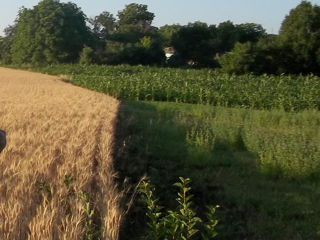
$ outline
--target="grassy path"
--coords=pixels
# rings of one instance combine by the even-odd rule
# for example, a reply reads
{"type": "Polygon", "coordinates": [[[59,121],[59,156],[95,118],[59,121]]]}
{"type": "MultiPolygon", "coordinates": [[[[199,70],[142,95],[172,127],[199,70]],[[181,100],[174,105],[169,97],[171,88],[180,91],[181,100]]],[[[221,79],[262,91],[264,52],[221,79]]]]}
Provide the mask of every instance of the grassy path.
{"type": "Polygon", "coordinates": [[[0,239],[83,239],[87,237],[100,235],[104,239],[117,239],[121,217],[119,206],[120,193],[117,192],[114,182],[114,172],[112,164],[112,151],[114,124],[119,105],[118,101],[113,98],[68,84],[61,81],[56,77],[23,71],[0,68],[0,127],[6,131],[8,143],[6,148],[0,156],[0,239]]]}

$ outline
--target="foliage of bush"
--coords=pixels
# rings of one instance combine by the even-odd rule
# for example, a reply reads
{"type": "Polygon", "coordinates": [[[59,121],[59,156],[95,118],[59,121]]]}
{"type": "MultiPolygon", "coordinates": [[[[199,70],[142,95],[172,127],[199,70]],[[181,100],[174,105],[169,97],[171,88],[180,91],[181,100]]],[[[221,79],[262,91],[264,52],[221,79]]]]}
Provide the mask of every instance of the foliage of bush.
{"type": "Polygon", "coordinates": [[[97,63],[97,56],[93,49],[91,47],[85,46],[82,51],[80,57],[79,63],[82,64],[87,65],[97,63]]]}
{"type": "Polygon", "coordinates": [[[162,208],[159,204],[159,199],[154,197],[154,187],[148,182],[144,181],[140,187],[140,191],[144,196],[147,207],[146,213],[148,221],[148,229],[143,239],[150,240],[148,239],[159,240],[165,239],[180,240],[184,240],[201,239],[206,240],[213,239],[217,234],[215,228],[218,223],[218,221],[215,216],[216,207],[208,206],[207,222],[203,222],[203,220],[197,217],[196,213],[192,208],[193,203],[192,198],[193,196],[189,193],[191,189],[189,186],[190,179],[180,177],[180,181],[173,185],[179,188],[178,196],[176,198],[178,205],[177,211],[170,210],[163,214],[162,208]]]}

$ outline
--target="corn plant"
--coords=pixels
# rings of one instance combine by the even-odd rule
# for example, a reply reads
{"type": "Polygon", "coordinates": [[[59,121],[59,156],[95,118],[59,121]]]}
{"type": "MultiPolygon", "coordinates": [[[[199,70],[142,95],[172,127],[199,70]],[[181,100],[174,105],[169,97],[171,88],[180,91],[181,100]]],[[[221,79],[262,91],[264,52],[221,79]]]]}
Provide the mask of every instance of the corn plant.
{"type": "Polygon", "coordinates": [[[102,232],[102,229],[98,228],[100,227],[96,225],[94,221],[95,214],[95,210],[93,209],[89,194],[85,192],[81,191],[78,196],[82,199],[83,203],[83,211],[85,215],[85,218],[83,222],[83,226],[85,230],[85,240],[89,240],[98,239],[102,232]]]}

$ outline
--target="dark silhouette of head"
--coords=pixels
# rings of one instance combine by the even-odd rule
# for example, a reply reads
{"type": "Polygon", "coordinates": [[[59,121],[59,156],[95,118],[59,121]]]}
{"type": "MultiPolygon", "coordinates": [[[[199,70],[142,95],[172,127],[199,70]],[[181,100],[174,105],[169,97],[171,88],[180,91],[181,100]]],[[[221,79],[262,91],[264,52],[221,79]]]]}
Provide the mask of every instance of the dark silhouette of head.
{"type": "Polygon", "coordinates": [[[6,145],[6,132],[0,129],[0,154],[5,147],[6,145]]]}

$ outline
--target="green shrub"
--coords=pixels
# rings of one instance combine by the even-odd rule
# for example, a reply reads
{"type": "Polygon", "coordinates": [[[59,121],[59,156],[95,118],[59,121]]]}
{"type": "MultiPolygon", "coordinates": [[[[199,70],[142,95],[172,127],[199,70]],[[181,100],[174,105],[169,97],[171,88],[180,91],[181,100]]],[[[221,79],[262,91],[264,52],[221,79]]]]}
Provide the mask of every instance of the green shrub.
{"type": "Polygon", "coordinates": [[[85,46],[82,50],[80,57],[79,63],[85,65],[87,65],[97,63],[97,56],[95,52],[91,47],[85,46]]]}
{"type": "Polygon", "coordinates": [[[203,240],[213,239],[217,234],[215,228],[218,222],[215,216],[216,207],[208,207],[208,211],[207,216],[208,220],[205,224],[198,216],[197,218],[195,211],[191,208],[193,203],[192,200],[192,195],[188,194],[191,189],[189,186],[190,179],[180,177],[180,181],[173,185],[179,188],[178,197],[176,198],[178,205],[177,211],[169,210],[165,215],[162,211],[163,208],[158,204],[159,200],[154,197],[154,188],[149,182],[143,181],[139,191],[144,195],[147,208],[147,213],[146,211],[148,229],[142,239],[151,239],[156,240],[160,239],[185,240],[197,239],[201,236],[203,240]],[[199,232],[200,228],[204,231],[199,232]]]}

